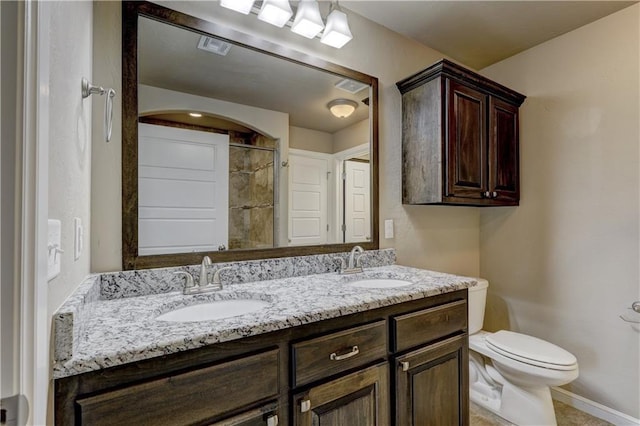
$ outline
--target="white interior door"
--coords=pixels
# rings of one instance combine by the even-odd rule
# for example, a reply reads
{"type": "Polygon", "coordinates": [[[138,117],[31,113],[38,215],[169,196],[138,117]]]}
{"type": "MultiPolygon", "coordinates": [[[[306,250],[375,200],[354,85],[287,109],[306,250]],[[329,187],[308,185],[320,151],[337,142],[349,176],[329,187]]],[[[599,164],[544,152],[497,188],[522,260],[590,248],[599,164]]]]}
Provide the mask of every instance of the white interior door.
{"type": "Polygon", "coordinates": [[[139,166],[138,243],[140,255],[146,255],[218,250],[221,245],[228,246],[228,191],[229,169],[229,140],[228,135],[139,123],[139,166]]]}
{"type": "Polygon", "coordinates": [[[344,207],[345,243],[370,241],[371,237],[370,190],[370,166],[368,162],[348,160],[344,162],[345,171],[344,188],[345,208],[344,207]]]}
{"type": "Polygon", "coordinates": [[[327,178],[329,170],[329,159],[313,158],[289,153],[289,198],[288,221],[288,239],[289,245],[304,245],[323,244],[327,242],[328,228],[328,207],[327,178]]]}

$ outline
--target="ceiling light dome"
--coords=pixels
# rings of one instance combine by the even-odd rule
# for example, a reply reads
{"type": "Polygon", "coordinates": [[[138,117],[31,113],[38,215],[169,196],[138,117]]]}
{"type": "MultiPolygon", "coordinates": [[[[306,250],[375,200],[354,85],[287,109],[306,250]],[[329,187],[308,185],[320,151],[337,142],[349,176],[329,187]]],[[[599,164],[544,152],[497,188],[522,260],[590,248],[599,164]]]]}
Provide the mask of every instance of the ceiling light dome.
{"type": "Polygon", "coordinates": [[[298,5],[297,11],[291,30],[296,33],[310,39],[314,38],[324,27],[324,24],[319,10],[319,6],[317,0],[301,0],[298,5]]]}
{"type": "Polygon", "coordinates": [[[328,103],[327,106],[330,111],[335,117],[342,118],[346,118],[350,116],[354,112],[358,105],[355,101],[347,99],[337,99],[328,103]]]}

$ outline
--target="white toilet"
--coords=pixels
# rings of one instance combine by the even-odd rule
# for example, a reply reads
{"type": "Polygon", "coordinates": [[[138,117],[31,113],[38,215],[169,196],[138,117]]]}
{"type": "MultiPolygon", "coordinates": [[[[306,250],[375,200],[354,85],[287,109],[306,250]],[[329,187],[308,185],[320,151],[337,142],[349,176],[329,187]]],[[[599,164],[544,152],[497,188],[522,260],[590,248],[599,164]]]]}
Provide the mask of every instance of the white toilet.
{"type": "Polygon", "coordinates": [[[523,334],[502,330],[495,333],[490,333],[482,330],[488,284],[485,279],[477,279],[478,285],[469,288],[469,322],[470,400],[517,425],[557,425],[549,387],[563,385],[578,378],[578,365],[575,356],[560,347],[540,339],[523,334]]]}

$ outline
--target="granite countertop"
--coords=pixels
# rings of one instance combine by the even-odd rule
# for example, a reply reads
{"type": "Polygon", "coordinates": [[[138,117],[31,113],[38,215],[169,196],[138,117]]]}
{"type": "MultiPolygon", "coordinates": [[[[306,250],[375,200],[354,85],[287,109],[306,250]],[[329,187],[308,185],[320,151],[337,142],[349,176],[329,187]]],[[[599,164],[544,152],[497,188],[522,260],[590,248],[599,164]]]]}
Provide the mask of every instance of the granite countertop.
{"type": "Polygon", "coordinates": [[[107,300],[101,299],[91,301],[91,313],[83,318],[81,331],[68,358],[54,360],[53,377],[59,378],[110,367],[240,338],[296,326],[463,289],[475,285],[475,279],[396,265],[367,268],[364,272],[352,275],[325,273],[228,285],[221,291],[198,295],[184,295],[178,291],[107,300]],[[210,301],[239,298],[259,299],[269,303],[266,308],[245,315],[209,321],[187,322],[168,322],[155,319],[160,315],[177,308],[210,301]],[[344,285],[348,282],[372,278],[386,278],[406,280],[415,284],[402,287],[382,289],[360,288],[344,285]]]}

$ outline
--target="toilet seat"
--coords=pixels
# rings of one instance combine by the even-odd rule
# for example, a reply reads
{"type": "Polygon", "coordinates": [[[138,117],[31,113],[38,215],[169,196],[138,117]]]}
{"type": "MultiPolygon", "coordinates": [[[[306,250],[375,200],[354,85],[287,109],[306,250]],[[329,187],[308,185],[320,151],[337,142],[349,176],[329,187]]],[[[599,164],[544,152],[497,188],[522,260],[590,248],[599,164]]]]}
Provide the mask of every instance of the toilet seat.
{"type": "Polygon", "coordinates": [[[549,342],[531,336],[504,330],[502,330],[486,336],[485,341],[487,346],[492,350],[508,358],[531,365],[548,369],[566,371],[577,369],[577,361],[574,355],[563,349],[549,342]]]}

